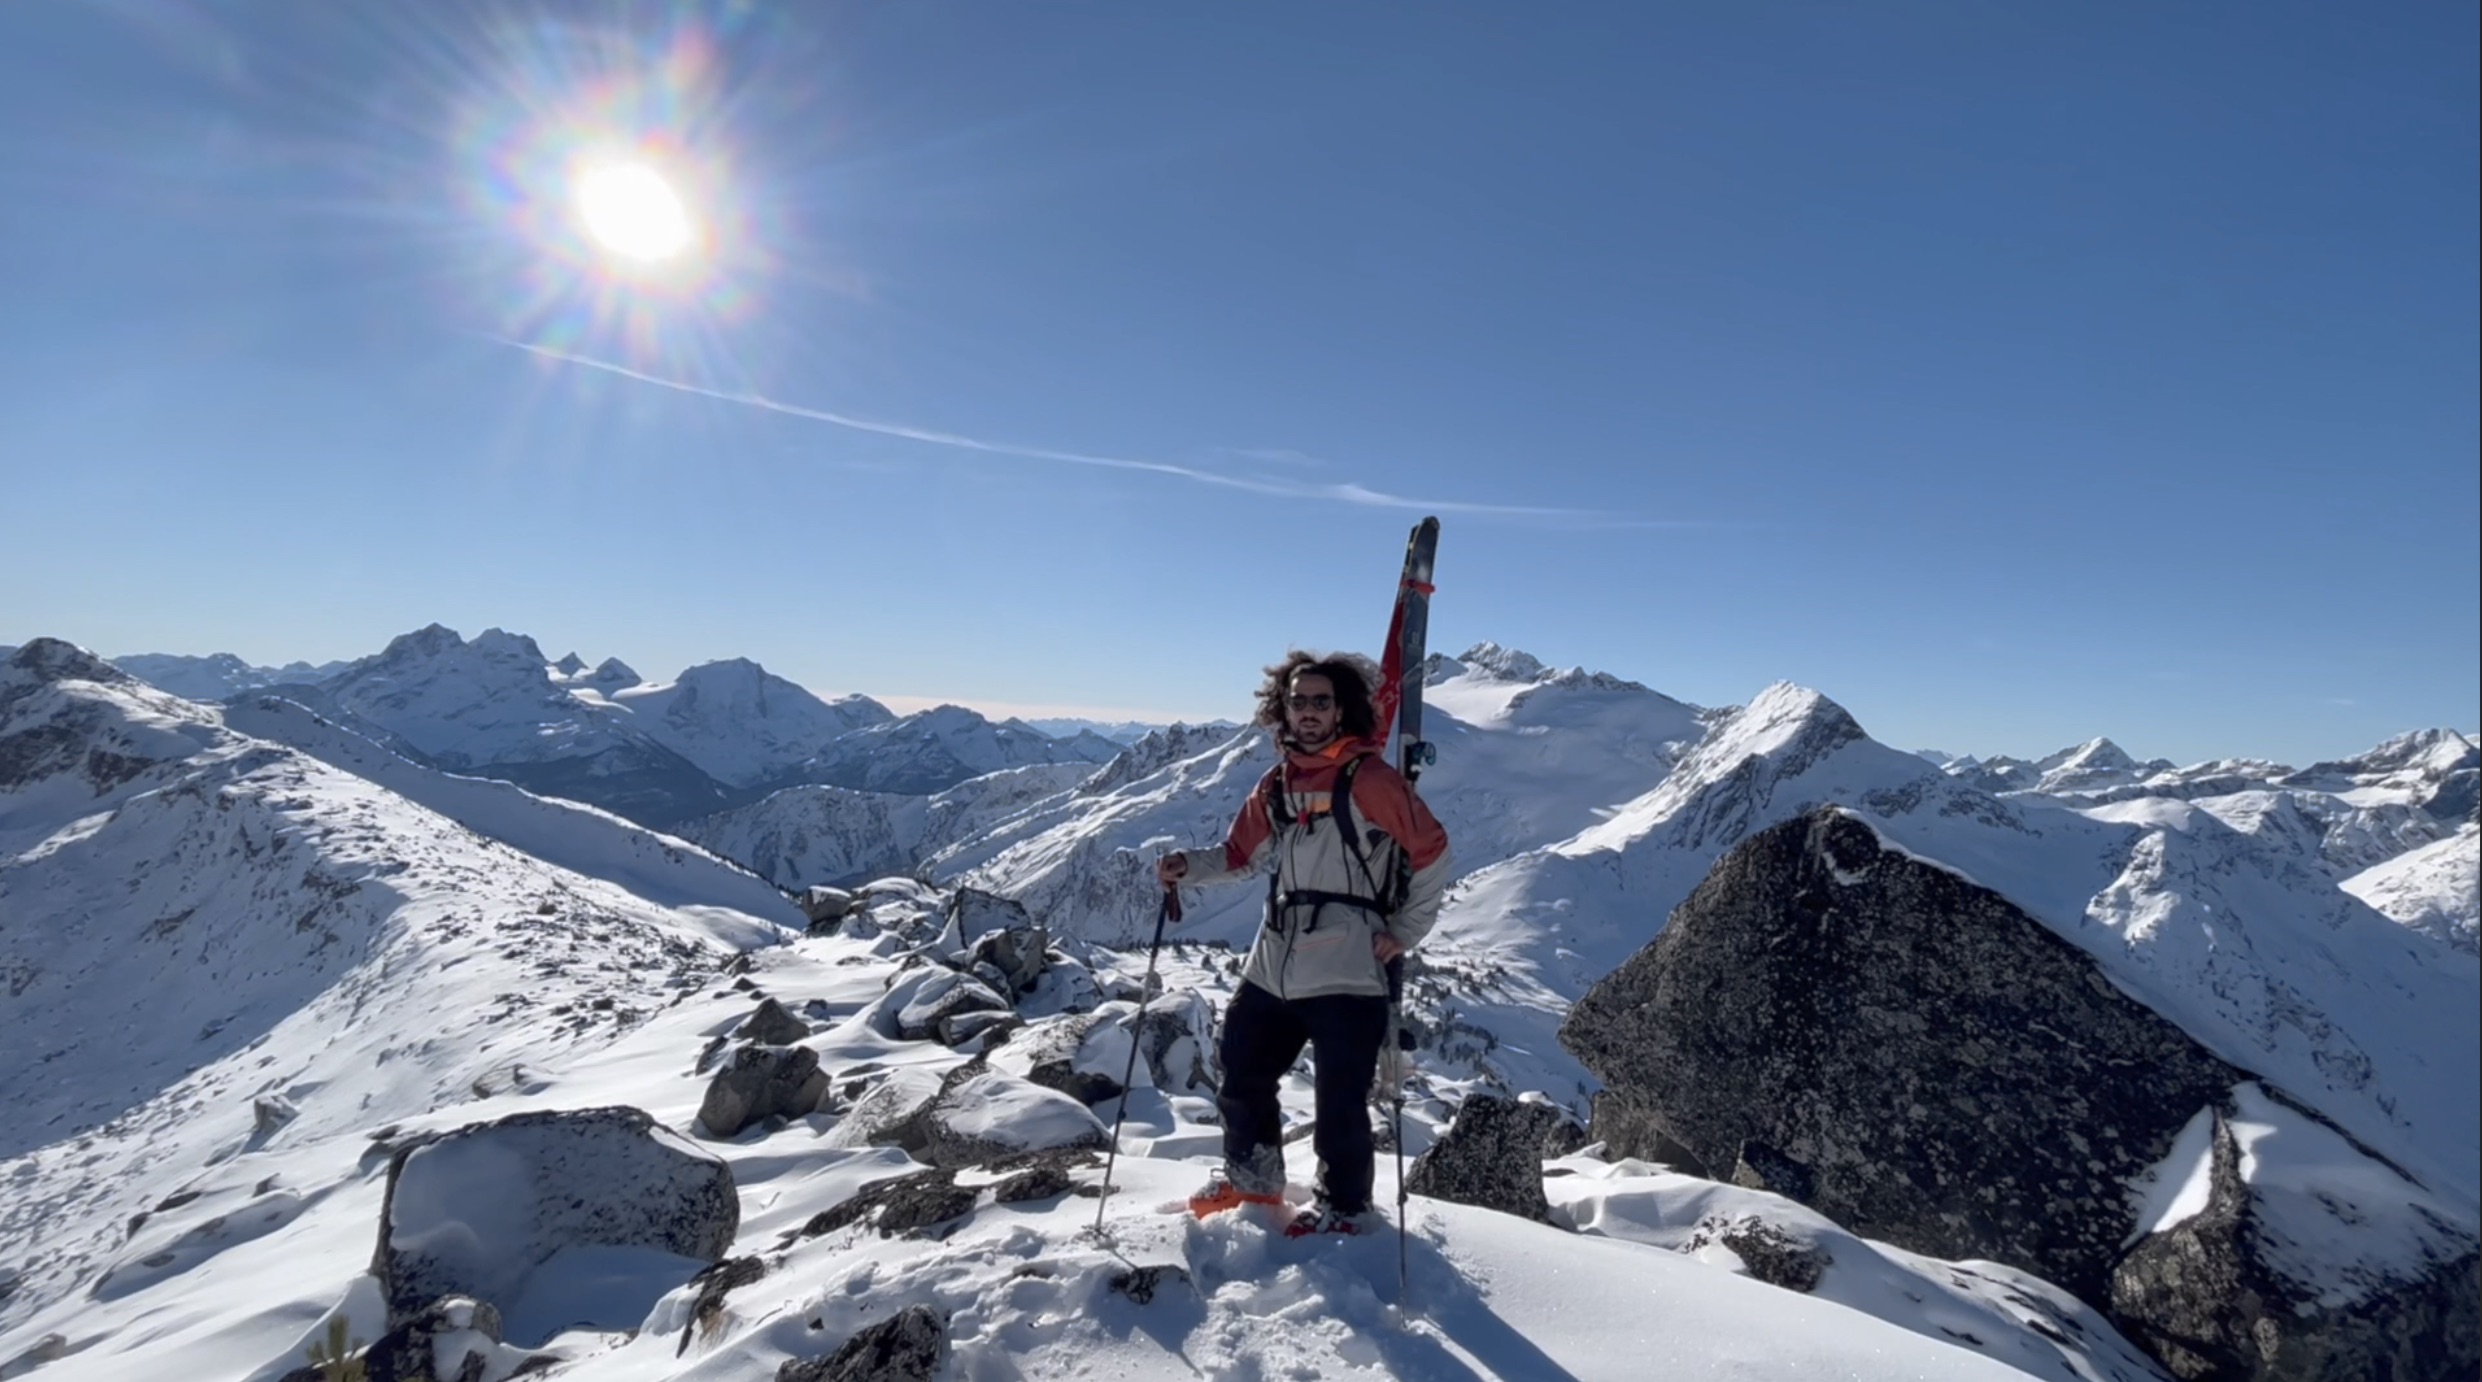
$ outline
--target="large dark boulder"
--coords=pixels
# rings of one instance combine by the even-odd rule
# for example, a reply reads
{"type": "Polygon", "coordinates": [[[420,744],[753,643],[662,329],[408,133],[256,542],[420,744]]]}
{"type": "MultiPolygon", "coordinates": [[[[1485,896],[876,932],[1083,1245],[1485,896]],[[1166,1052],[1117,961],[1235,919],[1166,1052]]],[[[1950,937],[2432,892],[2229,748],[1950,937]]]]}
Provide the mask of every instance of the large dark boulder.
{"type": "MultiPolygon", "coordinates": [[[[1561,1041],[1712,1174],[1731,1172],[1756,1143],[1768,1187],[1806,1202],[1855,1233],[1949,1259],[1988,1258],[2025,1268],[2097,1302],[2136,1220],[2125,1187],[2161,1158],[2190,1119],[2245,1076],[2108,982],[2091,960],[2003,898],[1948,871],[1882,848],[1869,825],[1828,810],[1755,834],[1720,860],[1653,942],[1583,996],[1562,1027],[1561,1041]]],[[[1611,1155],[1654,1155],[1612,1140],[1611,1155]]]]}
{"type": "Polygon", "coordinates": [[[1578,1131],[1572,1118],[1549,1103],[1511,1101],[1487,1095],[1472,1095],[1463,1102],[1447,1132],[1415,1161],[1407,1176],[1408,1192],[1494,1210],[1546,1223],[1553,1222],[1543,1187],[1543,1161],[1575,1149],[1578,1131]]]}
{"type": "Polygon", "coordinates": [[[818,1111],[830,1101],[830,1081],[813,1049],[800,1046],[747,1045],[735,1049],[729,1062],[713,1077],[701,1103],[698,1121],[712,1137],[731,1138],[750,1125],[774,1117],[792,1118],[818,1111]]]}
{"type": "Polygon", "coordinates": [[[467,1296],[505,1315],[522,1302],[533,1271],[563,1251],[604,1248],[649,1249],[683,1259],[682,1282],[725,1255],[739,1226],[739,1204],[730,1167],[633,1107],[523,1113],[404,1145],[391,1157],[373,1271],[380,1281],[392,1330],[447,1295],[467,1296]]]}
{"type": "MultiPolygon", "coordinates": [[[[1772,1190],[1816,1208],[1856,1234],[1948,1260],[1994,1259],[2048,1278],[2102,1309],[2178,1371],[2181,1350],[2207,1361],[2187,1377],[2473,1376],[2474,1238],[2470,1212],[2443,1204],[2392,1230],[2350,1283],[2329,1263],[2286,1247],[2288,1233],[2350,1233],[2351,1206],[2320,1221],[2268,1173],[2224,1187],[2239,1214],[2282,1231],[2229,1230],[2208,1214],[2154,1234],[2142,1195],[2193,1121],[2234,1104],[2252,1079],[2117,987],[2093,959],[1998,894],[1888,846],[1862,820],[1828,809],[1758,832],[1722,858],[1653,942],[1575,1004],[1560,1037],[1609,1087],[1596,1106],[1594,1131],[1613,1155],[1643,1156],[1772,1190]],[[2420,1355],[2422,1369],[2389,1371],[2420,1355]]],[[[2396,1167],[2297,1109],[2293,1124],[2334,1140],[2334,1174],[2387,1187],[2366,1209],[2422,1195],[2396,1167]]]]}

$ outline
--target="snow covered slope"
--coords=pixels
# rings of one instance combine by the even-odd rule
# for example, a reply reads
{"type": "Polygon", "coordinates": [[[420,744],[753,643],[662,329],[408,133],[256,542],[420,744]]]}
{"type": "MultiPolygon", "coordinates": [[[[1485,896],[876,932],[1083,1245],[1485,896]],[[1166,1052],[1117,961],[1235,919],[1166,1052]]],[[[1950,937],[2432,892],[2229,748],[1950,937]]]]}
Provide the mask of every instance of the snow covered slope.
{"type": "Polygon", "coordinates": [[[2469,955],[2477,953],[2478,930],[2482,930],[2482,828],[2468,822],[2456,835],[2388,859],[2344,880],[2342,887],[2391,919],[2469,955]]]}
{"type": "Polygon", "coordinates": [[[8,1308],[56,1299],[109,1260],[131,1215],[165,1195],[164,1176],[195,1177],[247,1152],[351,1134],[540,1078],[528,1073],[605,1043],[702,981],[742,947],[776,941],[799,914],[750,878],[723,868],[639,861],[674,893],[666,906],[495,842],[351,773],[225,727],[214,710],[158,692],[70,645],[38,639],[0,668],[0,958],[11,1002],[0,1013],[0,1045],[23,1056],[0,1067],[0,1181],[0,1260],[21,1274],[8,1308]]]}
{"type": "Polygon", "coordinates": [[[222,707],[222,723],[246,734],[295,748],[544,862],[617,883],[645,900],[670,905],[726,905],[759,915],[783,916],[784,895],[746,870],[692,845],[583,803],[538,796],[503,780],[451,774],[414,763],[284,697],[271,694],[242,697],[222,707]]]}
{"type": "Polygon", "coordinates": [[[630,712],[635,726],[729,786],[745,789],[779,782],[796,773],[803,762],[827,753],[841,736],[895,719],[893,713],[867,696],[846,696],[830,702],[744,658],[691,666],[670,684],[631,686],[609,692],[609,702],[630,712]]]}
{"type": "MultiPolygon", "coordinates": [[[[1398,1313],[1395,1237],[1290,1241],[1249,1213],[1205,1223],[1160,1210],[1200,1182],[1216,1143],[1197,1106],[1143,1083],[1133,1095],[1109,1199],[1065,1191],[1101,1180],[1101,1166],[1074,1165],[1058,1190],[1003,1205],[980,1193],[930,1230],[891,1237],[864,1223],[812,1231],[813,1221],[869,1185],[923,1169],[892,1148],[843,1146],[836,1114],[820,1113],[701,1146],[732,1165],[741,1215],[731,1254],[765,1266],[696,1329],[695,1289],[576,1270],[558,1282],[570,1313],[604,1325],[559,1330],[539,1345],[563,1377],[599,1382],[676,1378],[762,1382],[912,1305],[932,1310],[948,1343],[942,1377],[1473,1379],[1743,1379],[1821,1376],[1864,1382],[1978,1382],[2031,1376],[2063,1382],[2155,1382],[2157,1375],[2093,1312],[2041,1282],[1988,1264],[1943,1264],[1860,1241],[1773,1197],[1579,1155],[1555,1167],[1561,1228],[1416,1196],[1406,1225],[1411,1313],[1398,1313]],[[1763,1284],[1734,1252],[1698,1237],[1759,1220],[1832,1245],[1833,1259],[1811,1295],[1763,1284]],[[1110,1238],[1091,1237],[1099,1202],[1110,1238]]],[[[0,1308],[0,1360],[50,1354],[33,1375],[55,1382],[180,1375],[274,1382],[337,1314],[363,1340],[379,1334],[379,1301],[367,1271],[386,1174],[364,1132],[392,1125],[394,1138],[523,1111],[634,1104],[674,1129],[692,1130],[706,1080],[693,1070],[696,1053],[749,1013],[752,994],[712,986],[673,995],[658,974],[615,974],[620,1001],[638,1007],[637,981],[660,1006],[616,1040],[529,1052],[522,1070],[476,1048],[509,1036],[450,1008],[420,1049],[494,1071],[466,1102],[411,1116],[379,1105],[339,1120],[365,1093],[351,1081],[295,1088],[300,1112],[271,1135],[220,1147],[171,1124],[172,1152],[133,1169],[118,1162],[140,1125],[103,1132],[81,1153],[136,1172],[142,1208],[164,1202],[123,1246],[124,1204],[52,1196],[52,1154],[11,1164],[37,1167],[52,1235],[109,1246],[77,1279],[113,1269],[113,1287],[62,1293],[47,1266],[0,1308]]],[[[891,1068],[927,1080],[965,1058],[934,1043],[890,1040],[870,1020],[901,962],[860,941],[821,936],[751,954],[747,981],[824,1024],[802,1042],[839,1073],[891,1068]]],[[[257,1051],[287,1072],[326,1042],[369,1055],[360,1032],[333,1038],[305,1024],[273,1032],[257,1051]]],[[[1283,1092],[1290,1119],[1308,1112],[1308,1082],[1292,1077],[1283,1092]]],[[[490,1382],[503,1378],[532,1348],[495,1350],[490,1382]]],[[[1178,962],[1166,971],[1178,991],[1211,978],[1178,962]]],[[[465,965],[496,982],[503,967],[478,952],[465,965]]],[[[1383,1157],[1378,1193],[1392,1203],[1394,1173],[1383,1157]]],[[[998,1176],[972,1169],[958,1183],[980,1189],[998,1176]]]]}

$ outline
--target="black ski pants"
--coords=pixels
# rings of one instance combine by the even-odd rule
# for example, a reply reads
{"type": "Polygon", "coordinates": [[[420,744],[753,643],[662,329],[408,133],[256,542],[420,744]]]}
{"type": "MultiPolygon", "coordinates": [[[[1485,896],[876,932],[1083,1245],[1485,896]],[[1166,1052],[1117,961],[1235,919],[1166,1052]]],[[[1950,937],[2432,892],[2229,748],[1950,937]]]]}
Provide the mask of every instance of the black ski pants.
{"type": "Polygon", "coordinates": [[[1244,981],[1225,1013],[1219,1053],[1224,1076],[1216,1099],[1222,1117],[1227,1168],[1237,1186],[1252,1191],[1279,1191],[1283,1180],[1282,1116],[1278,1098],[1279,1083],[1307,1045],[1312,1049],[1315,1079],[1315,1150],[1320,1161],[1319,1195],[1342,1214],[1368,1210],[1373,1180],[1373,1135],[1367,1103],[1388,1021],[1388,1000],[1382,996],[1346,994],[1285,1000],[1244,981]]]}

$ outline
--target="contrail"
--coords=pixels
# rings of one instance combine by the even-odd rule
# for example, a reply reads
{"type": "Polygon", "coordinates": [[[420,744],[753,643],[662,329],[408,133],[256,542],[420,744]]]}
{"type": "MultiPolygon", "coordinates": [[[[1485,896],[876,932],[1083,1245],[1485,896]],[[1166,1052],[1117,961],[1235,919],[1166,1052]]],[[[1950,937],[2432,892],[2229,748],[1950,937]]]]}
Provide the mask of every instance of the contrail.
{"type": "MultiPolygon", "coordinates": [[[[994,455],[1164,475],[1200,483],[1279,498],[1321,500],[1371,507],[1429,512],[1540,518],[1614,520],[1585,510],[1417,499],[1385,493],[1351,483],[1322,485],[1235,476],[1166,462],[1116,457],[990,441],[904,424],[878,421],[782,402],[757,393],[721,390],[645,372],[616,363],[505,337],[491,336],[495,341],[547,360],[608,373],[653,386],[861,432],[994,455]]],[[[1640,526],[1622,518],[1613,526],[1640,526]]]]}

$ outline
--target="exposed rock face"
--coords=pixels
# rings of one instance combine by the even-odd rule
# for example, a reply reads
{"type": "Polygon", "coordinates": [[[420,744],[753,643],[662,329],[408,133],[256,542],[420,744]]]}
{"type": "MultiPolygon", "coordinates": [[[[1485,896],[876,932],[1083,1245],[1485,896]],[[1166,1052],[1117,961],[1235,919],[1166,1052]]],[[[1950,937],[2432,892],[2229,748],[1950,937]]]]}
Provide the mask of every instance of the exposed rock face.
{"type": "MultiPolygon", "coordinates": [[[[2333,1378],[2470,1379],[2482,1366],[2482,1265],[2473,1236],[2439,1220],[2414,1187],[2377,1187],[2387,1205],[2376,1217],[2354,1200],[2369,1191],[2368,1178],[2332,1168],[2335,1144],[2319,1170],[2293,1186],[2244,1179],[2243,1127],[2263,1140],[2266,1104],[2246,1085],[2212,1115],[2206,1201],[2194,1215],[2147,1235],[2116,1265],[2110,1285],[2110,1306],[2123,1332],[2155,1354],[2178,1377],[2300,1380],[2333,1378]],[[2386,1208],[2415,1216],[2412,1234],[2389,1233],[2386,1208]]],[[[2304,1122],[2284,1135],[2342,1140],[2304,1122]]]]}
{"type": "Polygon", "coordinates": [[[1762,831],[1724,857],[1652,944],[1586,994],[1562,1028],[1562,1041],[1712,1171],[1737,1166],[1746,1143],[1762,1144],[1760,1178],[1782,1194],[1812,1182],[1803,1200],[1854,1232],[1953,1260],[1989,1258],[2029,1269],[2096,1301],[2135,1219],[2124,1187],[2161,1158],[2189,1119],[2244,1077],[2157,1015],[2113,988],[2088,959],[2007,901],[1948,872],[1883,850],[1868,825],[1825,811],[1762,831]]]}
{"type": "Polygon", "coordinates": [[[641,1109],[617,1107],[588,1110],[529,1112],[404,1146],[391,1158],[373,1270],[383,1289],[392,1328],[446,1295],[462,1295],[503,1308],[518,1299],[532,1270],[563,1248],[583,1246],[645,1247],[712,1264],[725,1254],[739,1226],[739,1206],[730,1167],[660,1126],[641,1109]]]}
{"type": "Polygon", "coordinates": [[[488,1364],[488,1346],[503,1340],[500,1315],[489,1303],[448,1296],[394,1326],[361,1357],[366,1382],[479,1382],[488,1364]],[[445,1375],[438,1372],[442,1352],[457,1360],[445,1375]]]}
{"type": "Polygon", "coordinates": [[[1575,1121],[1548,1103],[1517,1102],[1484,1095],[1468,1096],[1445,1135],[1417,1159],[1408,1174],[1407,1187],[1412,1193],[1495,1210],[1546,1223],[1553,1222],[1543,1187],[1543,1160],[1574,1150],[1575,1121]]]}
{"type": "Polygon", "coordinates": [[[2133,1338],[2148,1341],[2184,1377],[2472,1376],[2476,1270],[2470,1213],[2434,1199],[2309,1113],[2260,1114],[2291,1126],[2292,1147],[2327,1138],[2314,1162],[2329,1183],[2376,1186],[2356,1205],[2281,1184],[2281,1168],[2261,1155],[2254,1175],[2235,1169],[2222,1190],[2262,1232],[2200,1215],[2127,1249],[2155,1214],[2132,1189],[2155,1182],[2200,1111],[2247,1103],[2250,1078],[2113,985],[2093,961],[1999,895],[1882,845],[1868,824],[1827,810],[1760,831],[1723,858],[1655,941],[1583,997],[1562,1029],[1562,1041],[1610,1085],[1594,1116],[1613,1153],[1681,1163],[1801,1200],[1855,1233],[1949,1260],[1990,1259],[2028,1269],[2113,1312],[2133,1338]],[[2332,1230],[2338,1242],[2380,1242],[2347,1272],[2302,1245],[2332,1230]],[[2451,1372],[2392,1371],[2403,1358],[2456,1359],[2451,1372]],[[2384,1233],[2350,1226],[2392,1212],[2384,1233]]]}
{"type": "Polygon", "coordinates": [[[774,1117],[798,1117],[819,1110],[830,1097],[830,1082],[813,1049],[797,1046],[749,1045],[736,1049],[727,1065],[715,1075],[701,1103],[698,1120],[711,1136],[731,1138],[753,1123],[774,1117]]]}
{"type": "Polygon", "coordinates": [[[784,1361],[777,1374],[777,1382],[931,1382],[947,1355],[946,1325],[939,1315],[924,1305],[911,1305],[885,1320],[862,1329],[828,1358],[784,1361]]]}

